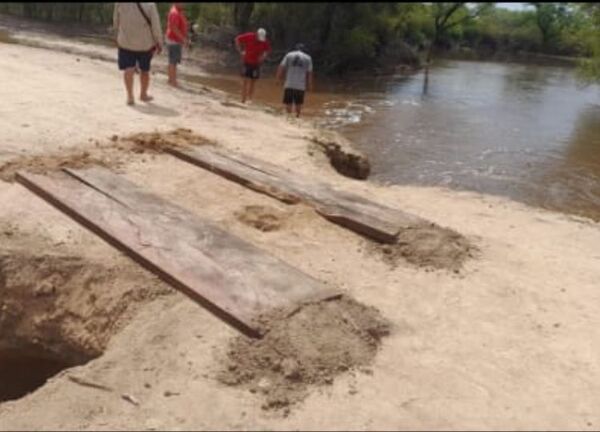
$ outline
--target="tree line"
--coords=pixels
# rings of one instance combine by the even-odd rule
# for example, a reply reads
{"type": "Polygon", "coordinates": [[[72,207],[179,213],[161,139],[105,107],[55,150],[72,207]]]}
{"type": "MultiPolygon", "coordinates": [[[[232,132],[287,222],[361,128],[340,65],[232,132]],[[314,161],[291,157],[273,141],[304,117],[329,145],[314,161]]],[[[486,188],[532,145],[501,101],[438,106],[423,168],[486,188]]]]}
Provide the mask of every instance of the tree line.
{"type": "MultiPolygon", "coordinates": [[[[330,73],[381,68],[396,64],[408,64],[417,65],[430,62],[436,53],[471,50],[488,56],[499,52],[512,53],[522,52],[577,57],[581,57],[581,75],[588,79],[600,79],[599,63],[600,53],[600,8],[597,3],[538,2],[528,3],[529,7],[518,11],[499,8],[492,3],[381,3],[377,2],[361,3],[301,3],[224,2],[220,3],[186,3],[188,18],[203,32],[230,30],[241,31],[253,30],[259,26],[267,28],[275,49],[288,49],[300,41],[307,45],[319,66],[330,73]]],[[[74,22],[109,26],[112,20],[113,3],[1,3],[0,12],[53,22],[74,22]]],[[[158,3],[159,11],[164,19],[170,3],[158,3]]]]}

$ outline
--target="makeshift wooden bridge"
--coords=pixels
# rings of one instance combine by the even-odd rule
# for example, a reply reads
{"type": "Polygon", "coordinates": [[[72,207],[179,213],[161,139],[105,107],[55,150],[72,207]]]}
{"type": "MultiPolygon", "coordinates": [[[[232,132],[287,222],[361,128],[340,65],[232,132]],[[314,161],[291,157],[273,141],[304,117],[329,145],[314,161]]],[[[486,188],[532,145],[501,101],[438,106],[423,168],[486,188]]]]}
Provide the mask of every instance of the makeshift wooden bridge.
{"type": "Polygon", "coordinates": [[[17,174],[17,181],[119,249],[224,320],[250,336],[261,336],[260,317],[279,308],[294,308],[307,301],[316,301],[336,297],[340,293],[324,286],[321,282],[190,212],[142,189],[121,177],[103,168],[92,168],[83,170],[66,169],[51,177],[21,172],[17,174]]]}
{"type": "Polygon", "coordinates": [[[425,221],[402,211],[368,200],[358,195],[336,190],[330,185],[289,172],[273,164],[245,155],[237,155],[229,151],[225,153],[211,146],[188,148],[171,148],[167,150],[172,155],[257,191],[261,192],[287,203],[303,202],[311,206],[321,215],[331,221],[382,243],[395,243],[401,231],[424,223],[425,221]]]}
{"type": "MultiPolygon", "coordinates": [[[[251,336],[262,336],[261,317],[279,309],[294,309],[306,302],[323,300],[340,296],[340,292],[326,287],[319,281],[183,208],[150,193],[104,168],[95,167],[81,170],[65,169],[51,177],[21,172],[17,173],[17,181],[110,243],[227,322],[251,336]]],[[[421,219],[352,194],[336,190],[332,186],[294,174],[259,159],[224,152],[208,146],[187,149],[173,148],[168,150],[172,155],[253,189],[289,203],[303,202],[314,207],[319,214],[336,223],[381,242],[394,243],[401,231],[424,223],[421,219]]]]}

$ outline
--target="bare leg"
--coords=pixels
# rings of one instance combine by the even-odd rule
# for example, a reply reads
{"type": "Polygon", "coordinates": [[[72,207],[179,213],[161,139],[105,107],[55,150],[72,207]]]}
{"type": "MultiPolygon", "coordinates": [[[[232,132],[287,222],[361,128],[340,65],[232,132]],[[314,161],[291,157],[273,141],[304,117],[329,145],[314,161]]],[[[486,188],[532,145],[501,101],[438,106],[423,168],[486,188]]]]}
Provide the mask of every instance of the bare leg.
{"type": "Polygon", "coordinates": [[[248,96],[249,79],[247,78],[243,78],[242,87],[242,103],[245,103],[248,96]]]}
{"type": "Polygon", "coordinates": [[[299,118],[301,114],[302,106],[301,104],[296,104],[295,109],[296,107],[296,117],[299,118]]]}
{"type": "Polygon", "coordinates": [[[247,95],[247,99],[250,101],[252,101],[254,92],[255,82],[257,80],[250,79],[248,80],[249,86],[247,95]]]}
{"type": "Polygon", "coordinates": [[[176,87],[178,86],[177,79],[177,65],[175,64],[169,64],[168,69],[168,83],[173,86],[176,87]]]}
{"type": "Polygon", "coordinates": [[[143,101],[149,101],[153,99],[152,97],[148,95],[148,91],[150,80],[150,73],[148,72],[141,71],[140,78],[141,84],[141,88],[140,99],[143,101]]]}
{"type": "Polygon", "coordinates": [[[127,104],[132,106],[135,102],[134,99],[133,90],[134,78],[135,68],[129,68],[124,70],[124,81],[126,89],[127,95],[127,104]]]}
{"type": "Polygon", "coordinates": [[[292,105],[290,104],[286,104],[286,110],[288,114],[291,114],[292,112],[292,105]]]}

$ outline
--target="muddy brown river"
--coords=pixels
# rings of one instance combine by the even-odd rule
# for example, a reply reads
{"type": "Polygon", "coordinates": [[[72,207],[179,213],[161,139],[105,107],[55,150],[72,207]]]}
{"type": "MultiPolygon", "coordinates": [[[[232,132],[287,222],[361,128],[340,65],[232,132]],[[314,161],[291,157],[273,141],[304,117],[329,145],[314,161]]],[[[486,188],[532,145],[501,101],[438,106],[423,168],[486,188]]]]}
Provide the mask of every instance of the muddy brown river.
{"type": "MultiPolygon", "coordinates": [[[[527,64],[460,61],[438,61],[424,89],[424,74],[380,78],[364,77],[338,82],[319,80],[316,90],[309,98],[306,113],[323,125],[338,130],[351,139],[370,157],[373,167],[372,179],[385,183],[441,186],[506,196],[531,205],[589,217],[600,221],[600,85],[583,86],[577,81],[573,68],[561,66],[543,66],[527,64]]],[[[279,106],[281,90],[270,76],[259,82],[256,100],[279,106]]],[[[235,75],[221,75],[217,78],[201,78],[203,82],[234,93],[239,90],[239,81],[235,75]]]]}

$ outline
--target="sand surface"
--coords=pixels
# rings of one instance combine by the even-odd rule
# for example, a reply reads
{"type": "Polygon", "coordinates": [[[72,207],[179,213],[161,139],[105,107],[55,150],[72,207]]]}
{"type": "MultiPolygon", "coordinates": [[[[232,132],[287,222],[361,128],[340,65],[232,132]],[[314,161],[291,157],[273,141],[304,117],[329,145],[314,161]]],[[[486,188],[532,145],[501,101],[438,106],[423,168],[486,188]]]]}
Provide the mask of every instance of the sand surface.
{"type": "MultiPolygon", "coordinates": [[[[50,159],[82,152],[119,159],[112,167],[132,181],[212,221],[331,286],[335,286],[359,303],[376,309],[390,327],[390,334],[381,339],[376,350],[361,353],[355,367],[335,375],[324,384],[303,383],[303,395],[284,416],[280,410],[264,410],[265,395],[248,387],[227,385],[220,378],[238,333],[198,305],[135,266],[130,260],[16,183],[0,180],[0,255],[6,256],[0,276],[2,302],[19,300],[7,287],[26,286],[41,302],[38,320],[22,322],[20,336],[27,337],[37,327],[42,338],[56,306],[71,320],[57,330],[57,341],[69,342],[74,356],[89,355],[93,360],[60,373],[35,392],[19,400],[0,404],[0,430],[216,429],[221,430],[328,429],[599,429],[600,421],[600,225],[587,220],[536,209],[501,198],[437,188],[385,187],[339,176],[321,153],[310,151],[312,126],[255,108],[239,108],[219,92],[171,90],[163,75],[156,75],[151,89],[156,103],[127,107],[120,77],[115,64],[82,56],[9,44],[0,46],[0,165],[17,161],[24,167],[34,158],[50,159]],[[479,248],[476,256],[466,261],[460,272],[424,269],[400,258],[392,265],[366,240],[323,219],[305,205],[289,206],[159,152],[111,148],[129,134],[171,130],[184,127],[225,148],[244,152],[422,217],[462,235],[479,248]],[[20,263],[44,263],[39,277],[27,277],[17,269],[20,263]],[[67,270],[47,271],[57,259],[67,270]]],[[[1,306],[0,319],[14,325],[7,315],[12,308],[1,306]]],[[[293,363],[283,365],[295,376],[293,363]]]]}

